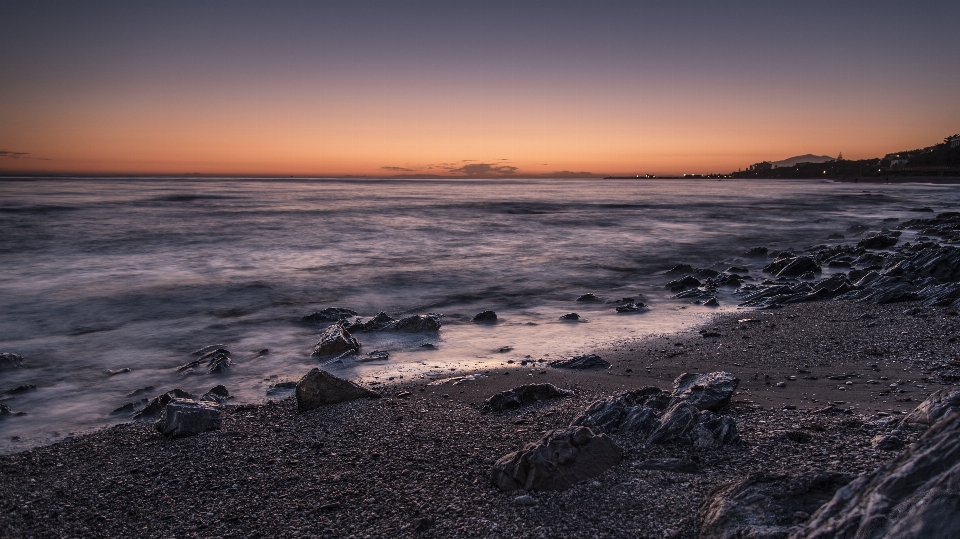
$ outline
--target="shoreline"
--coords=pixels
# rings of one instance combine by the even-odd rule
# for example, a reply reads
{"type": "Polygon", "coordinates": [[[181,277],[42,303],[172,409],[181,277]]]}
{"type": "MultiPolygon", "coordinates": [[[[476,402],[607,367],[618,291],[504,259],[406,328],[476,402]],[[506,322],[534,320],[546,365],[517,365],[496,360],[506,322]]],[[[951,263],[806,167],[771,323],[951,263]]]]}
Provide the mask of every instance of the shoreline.
{"type": "Polygon", "coordinates": [[[149,422],[124,424],[0,458],[5,487],[0,506],[8,516],[0,531],[6,536],[161,536],[204,537],[212,535],[335,537],[495,537],[616,536],[692,537],[698,532],[697,510],[710,490],[753,472],[817,468],[846,473],[866,473],[896,454],[871,448],[870,437],[890,430],[889,419],[907,412],[957,374],[954,340],[960,333],[957,317],[933,307],[917,316],[914,303],[871,305],[840,300],[718,315],[708,326],[721,337],[704,337],[695,330],[624,341],[596,352],[612,364],[604,371],[566,371],[541,364],[505,364],[470,382],[427,385],[428,379],[377,387],[384,398],[341,403],[298,414],[293,397],[260,405],[226,406],[222,429],[182,439],[164,439],[149,422]],[[736,420],[743,444],[710,451],[674,445],[647,446],[626,435],[613,437],[624,449],[624,461],[596,478],[565,491],[531,493],[534,505],[517,505],[517,492],[501,492],[488,480],[492,463],[552,429],[564,428],[594,400],[652,384],[668,391],[673,378],[684,372],[708,372],[729,370],[741,380],[728,414],[736,420]],[[572,396],[503,412],[479,413],[479,404],[495,393],[527,383],[545,382],[573,392],[572,396]],[[701,473],[685,474],[635,469],[637,460],[663,457],[697,459],[701,473]],[[814,443],[795,443],[782,436],[788,429],[809,433],[814,443]],[[854,374],[844,382],[828,379],[837,374],[854,374]],[[840,414],[816,413],[831,404],[840,414]]]}

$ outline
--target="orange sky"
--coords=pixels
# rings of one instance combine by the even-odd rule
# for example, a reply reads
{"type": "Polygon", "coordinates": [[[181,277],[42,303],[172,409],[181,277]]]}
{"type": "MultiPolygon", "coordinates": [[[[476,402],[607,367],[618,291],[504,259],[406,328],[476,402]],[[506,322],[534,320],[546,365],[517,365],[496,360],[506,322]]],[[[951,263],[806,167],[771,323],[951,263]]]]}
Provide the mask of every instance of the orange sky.
{"type": "MultiPolygon", "coordinates": [[[[695,46],[664,33],[654,44],[589,40],[587,45],[556,41],[557,51],[527,34],[502,33],[507,46],[478,39],[442,50],[458,34],[438,30],[436,38],[395,36],[380,48],[344,37],[333,46],[305,31],[300,42],[266,41],[261,49],[244,29],[259,19],[239,20],[221,36],[182,27],[176,16],[156,23],[147,14],[138,20],[145,38],[128,29],[115,35],[94,25],[57,44],[39,24],[50,22],[20,6],[5,19],[19,23],[0,44],[9,53],[0,65],[8,75],[0,81],[0,172],[63,173],[317,175],[462,174],[464,164],[487,164],[490,170],[521,175],[587,171],[596,174],[667,174],[727,172],[758,162],[809,153],[859,159],[933,144],[960,129],[959,75],[933,62],[909,68],[904,78],[879,71],[892,53],[882,47],[884,35],[866,36],[876,56],[857,41],[813,44],[795,38],[779,44],[776,32],[766,34],[774,52],[755,52],[755,41],[727,40],[723,31],[697,35],[695,46]],[[171,27],[181,32],[191,47],[151,46],[150,35],[168,36],[171,27]],[[768,67],[781,58],[788,68],[768,67]]],[[[359,28],[362,22],[349,13],[336,15],[359,28]]],[[[264,32],[288,35],[267,20],[264,32]]],[[[939,45],[930,39],[916,54],[939,45]]]]}

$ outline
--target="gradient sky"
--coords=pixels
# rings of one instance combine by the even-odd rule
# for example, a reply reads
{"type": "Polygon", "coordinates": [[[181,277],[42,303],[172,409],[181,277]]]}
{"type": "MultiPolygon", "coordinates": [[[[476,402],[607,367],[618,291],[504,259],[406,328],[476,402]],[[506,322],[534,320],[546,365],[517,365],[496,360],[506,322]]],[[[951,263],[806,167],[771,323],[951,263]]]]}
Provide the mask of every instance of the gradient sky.
{"type": "Polygon", "coordinates": [[[860,158],[931,145],[960,130],[960,2],[710,2],[354,1],[336,2],[0,2],[0,172],[305,175],[476,174],[659,174],[727,172],[758,162],[808,153],[860,158]]]}

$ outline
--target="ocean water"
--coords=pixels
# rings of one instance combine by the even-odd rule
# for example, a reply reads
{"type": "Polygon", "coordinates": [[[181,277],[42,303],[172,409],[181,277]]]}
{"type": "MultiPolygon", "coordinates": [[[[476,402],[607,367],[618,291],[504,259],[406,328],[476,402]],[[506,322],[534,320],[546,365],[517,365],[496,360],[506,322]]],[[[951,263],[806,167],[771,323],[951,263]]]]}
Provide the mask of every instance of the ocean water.
{"type": "MultiPolygon", "coordinates": [[[[624,339],[672,331],[698,323],[718,310],[671,298],[663,271],[679,263],[719,269],[748,263],[757,277],[762,263],[738,258],[748,247],[797,248],[827,243],[826,236],[860,223],[875,230],[921,214],[912,209],[925,206],[941,211],[960,208],[960,186],[912,184],[874,185],[805,181],[530,179],[453,180],[271,179],[3,179],[0,190],[0,351],[23,355],[23,368],[0,370],[0,392],[28,383],[38,389],[0,397],[16,415],[0,419],[0,453],[9,453],[129,419],[109,413],[121,405],[177,387],[198,394],[224,383],[237,403],[284,397],[289,393],[266,394],[277,381],[294,381],[320,362],[310,356],[318,334],[317,326],[298,322],[302,316],[329,306],[348,307],[369,318],[382,310],[395,317],[421,313],[444,314],[440,335],[358,334],[366,350],[387,350],[389,360],[364,362],[351,357],[325,367],[339,375],[377,384],[393,379],[447,376],[512,360],[567,357],[624,339]],[[224,374],[178,373],[176,367],[193,359],[191,352],[216,343],[229,349],[235,364],[224,374]],[[589,291],[608,301],[632,295],[651,306],[640,314],[617,314],[611,302],[583,303],[574,299],[589,291]],[[472,324],[469,318],[486,309],[496,310],[502,322],[491,327],[472,324]],[[560,315],[577,311],[587,322],[561,322],[560,315]],[[152,389],[134,398],[126,395],[150,385],[152,389]],[[131,369],[112,376],[107,370],[131,369]]],[[[737,309],[733,291],[721,296],[721,310],[737,309]]]]}

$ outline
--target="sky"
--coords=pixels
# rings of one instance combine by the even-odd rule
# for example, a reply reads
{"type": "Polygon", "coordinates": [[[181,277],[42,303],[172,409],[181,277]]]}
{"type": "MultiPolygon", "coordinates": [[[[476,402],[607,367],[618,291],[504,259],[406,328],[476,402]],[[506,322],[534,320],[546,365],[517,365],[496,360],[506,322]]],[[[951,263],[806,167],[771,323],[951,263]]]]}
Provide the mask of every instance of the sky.
{"type": "Polygon", "coordinates": [[[349,1],[335,2],[107,2],[0,2],[0,173],[264,175],[268,176],[415,175],[492,176],[716,173],[808,153],[858,159],[935,144],[960,130],[960,2],[615,1],[349,1]]]}

